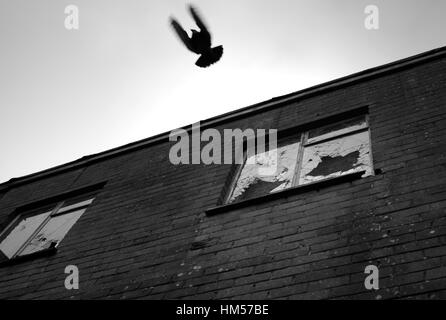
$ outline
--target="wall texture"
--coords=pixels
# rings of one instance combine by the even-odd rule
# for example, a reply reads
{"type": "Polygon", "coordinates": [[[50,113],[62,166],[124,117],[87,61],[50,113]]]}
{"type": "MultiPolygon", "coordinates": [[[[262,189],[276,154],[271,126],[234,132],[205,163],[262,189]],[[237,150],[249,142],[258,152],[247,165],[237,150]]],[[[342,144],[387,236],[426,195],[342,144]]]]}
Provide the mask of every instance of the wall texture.
{"type": "Polygon", "coordinates": [[[334,89],[329,89],[262,112],[228,121],[216,128],[288,128],[368,104],[374,167],[383,171],[377,175],[264,202],[210,216],[205,215],[205,209],[216,206],[231,169],[231,165],[172,165],[168,158],[171,142],[165,140],[140,149],[29,182],[13,187],[0,198],[0,224],[7,222],[7,216],[17,207],[96,183],[108,181],[94,203],[74,226],[62,242],[57,254],[0,268],[0,298],[41,299],[67,299],[71,298],[126,299],[138,298],[159,299],[190,298],[215,299],[246,298],[273,299],[370,298],[446,298],[446,60],[445,55],[425,62],[362,80],[334,89]],[[367,291],[364,287],[364,268],[370,264],[378,265],[380,272],[380,291],[367,291]],[[75,264],[80,270],[80,289],[68,291],[64,288],[65,266],[75,264]]]}

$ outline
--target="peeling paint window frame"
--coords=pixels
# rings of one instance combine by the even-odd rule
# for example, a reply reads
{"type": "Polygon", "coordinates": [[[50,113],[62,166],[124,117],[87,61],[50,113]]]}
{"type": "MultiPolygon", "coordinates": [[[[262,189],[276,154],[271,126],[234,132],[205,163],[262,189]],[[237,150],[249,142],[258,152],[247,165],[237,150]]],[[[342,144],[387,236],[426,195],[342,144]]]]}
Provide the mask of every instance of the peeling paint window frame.
{"type": "MultiPolygon", "coordinates": [[[[88,208],[93,202],[96,197],[96,192],[94,193],[87,193],[83,195],[56,202],[50,205],[21,213],[14,217],[14,218],[0,234],[0,245],[3,244],[4,240],[10,235],[21,222],[28,218],[37,216],[49,212],[49,214],[43,221],[39,223],[36,229],[28,236],[26,238],[12,256],[7,258],[10,260],[30,255],[53,248],[57,248],[57,247],[67,235],[76,222],[71,225],[56,243],[52,242],[49,248],[42,247],[41,249],[25,254],[22,253],[29,247],[31,243],[39,234],[53,219],[61,216],[68,215],[81,211],[79,218],[84,214],[88,208]]],[[[8,257],[4,252],[0,252],[5,256],[8,257]]]]}
{"type": "MultiPolygon", "coordinates": [[[[367,141],[368,143],[370,171],[369,175],[374,175],[373,154],[370,133],[370,122],[368,113],[365,113],[359,116],[351,117],[351,119],[360,118],[364,118],[364,124],[356,127],[339,129],[338,133],[326,134],[326,137],[321,139],[315,138],[309,139],[309,133],[313,130],[325,127],[323,126],[303,131],[298,131],[295,133],[296,137],[300,136],[300,142],[298,145],[297,158],[297,162],[294,167],[295,171],[293,177],[290,188],[307,184],[305,183],[299,183],[301,173],[302,169],[302,165],[305,149],[306,148],[331,141],[361,133],[366,132],[368,137],[367,141]]],[[[247,153],[245,149],[244,154],[244,159],[243,163],[237,166],[237,169],[234,174],[223,202],[225,204],[229,204],[237,202],[236,198],[231,202],[231,198],[238,183],[239,179],[247,160],[247,153]]],[[[329,177],[315,181],[318,182],[323,181],[330,178],[329,177]]],[[[288,139],[291,135],[287,135],[284,139],[288,139]]],[[[343,121],[338,121],[328,125],[330,125],[343,121]]],[[[341,173],[339,176],[345,175],[345,173],[341,173]]],[[[279,145],[280,143],[281,138],[278,143],[279,145]]],[[[348,122],[349,118],[346,119],[348,122]]]]}

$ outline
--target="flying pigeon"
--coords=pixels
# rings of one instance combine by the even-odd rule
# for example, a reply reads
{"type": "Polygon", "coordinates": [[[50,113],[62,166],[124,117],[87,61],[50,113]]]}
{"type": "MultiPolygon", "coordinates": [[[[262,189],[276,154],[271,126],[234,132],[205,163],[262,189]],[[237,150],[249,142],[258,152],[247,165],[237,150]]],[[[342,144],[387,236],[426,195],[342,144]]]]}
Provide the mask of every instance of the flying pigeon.
{"type": "Polygon", "coordinates": [[[223,53],[223,46],[211,47],[211,36],[208,30],[194,8],[191,6],[189,6],[189,10],[200,31],[191,28],[192,34],[190,38],[187,33],[175,19],[171,17],[170,22],[173,28],[176,32],[186,47],[191,51],[201,56],[199,58],[195,64],[200,67],[205,68],[218,61],[219,61],[223,53]]]}

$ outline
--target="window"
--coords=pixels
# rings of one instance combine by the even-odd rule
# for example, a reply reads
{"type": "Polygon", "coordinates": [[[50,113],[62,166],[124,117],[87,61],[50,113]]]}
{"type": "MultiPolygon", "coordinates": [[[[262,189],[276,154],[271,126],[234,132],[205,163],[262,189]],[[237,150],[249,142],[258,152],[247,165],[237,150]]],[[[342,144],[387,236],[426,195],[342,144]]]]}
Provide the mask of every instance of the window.
{"type": "Polygon", "coordinates": [[[256,154],[248,158],[245,153],[245,160],[235,177],[231,190],[227,197],[226,203],[236,202],[283,190],[287,188],[323,180],[356,172],[365,171],[363,177],[373,174],[372,166],[368,120],[367,115],[362,115],[292,135],[278,141],[277,149],[266,152],[256,154]]]}
{"type": "Polygon", "coordinates": [[[0,247],[1,255],[9,259],[20,257],[57,247],[72,227],[94,200],[94,194],[90,193],[57,202],[20,213],[0,235],[0,247]]]}

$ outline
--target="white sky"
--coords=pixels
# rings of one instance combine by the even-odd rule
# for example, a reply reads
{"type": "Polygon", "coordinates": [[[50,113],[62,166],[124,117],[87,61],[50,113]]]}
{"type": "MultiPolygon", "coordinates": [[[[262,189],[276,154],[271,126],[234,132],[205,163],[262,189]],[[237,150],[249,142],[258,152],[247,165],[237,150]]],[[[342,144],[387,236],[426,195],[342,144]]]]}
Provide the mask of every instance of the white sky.
{"type": "Polygon", "coordinates": [[[99,152],[268,99],[445,45],[446,1],[438,0],[199,0],[191,1],[200,11],[213,35],[214,45],[224,45],[224,54],[221,61],[205,70],[194,66],[196,56],[185,49],[170,28],[167,18],[174,14],[188,31],[194,25],[186,10],[185,0],[0,0],[0,182],[74,160],[85,155],[99,152]],[[370,4],[377,5],[380,10],[380,29],[372,32],[364,28],[364,8],[370,4]],[[66,31],[64,8],[70,4],[78,5],[81,27],[75,31],[66,31]]]}

